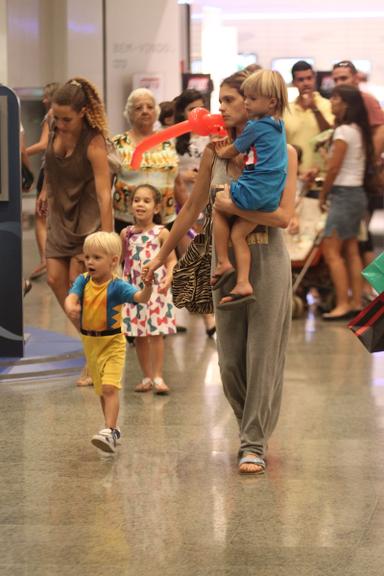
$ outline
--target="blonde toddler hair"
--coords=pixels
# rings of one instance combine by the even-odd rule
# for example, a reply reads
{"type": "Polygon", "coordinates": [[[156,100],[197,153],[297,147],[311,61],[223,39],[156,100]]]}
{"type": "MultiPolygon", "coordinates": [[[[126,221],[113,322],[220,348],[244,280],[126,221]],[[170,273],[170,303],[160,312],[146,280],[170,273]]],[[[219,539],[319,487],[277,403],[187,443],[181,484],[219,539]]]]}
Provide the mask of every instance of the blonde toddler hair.
{"type": "Polygon", "coordinates": [[[117,233],[113,232],[98,231],[87,236],[84,242],[83,249],[84,252],[91,251],[92,249],[99,250],[111,257],[117,256],[118,257],[114,273],[119,274],[122,249],[122,244],[120,236],[117,233]]]}
{"type": "Polygon", "coordinates": [[[288,105],[288,95],[286,85],[283,78],[279,72],[266,69],[262,69],[251,74],[245,79],[241,87],[243,92],[246,90],[259,96],[276,99],[276,115],[280,117],[283,115],[285,109],[288,105]]]}

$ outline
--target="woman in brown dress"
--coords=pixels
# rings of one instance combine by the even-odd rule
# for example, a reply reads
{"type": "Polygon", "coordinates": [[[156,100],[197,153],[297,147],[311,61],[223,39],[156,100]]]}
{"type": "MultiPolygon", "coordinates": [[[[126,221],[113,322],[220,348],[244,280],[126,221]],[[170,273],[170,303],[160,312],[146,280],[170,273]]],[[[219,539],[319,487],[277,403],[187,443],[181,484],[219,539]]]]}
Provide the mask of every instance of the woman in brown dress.
{"type": "Polygon", "coordinates": [[[71,282],[83,270],[82,249],[84,240],[87,235],[99,229],[112,232],[111,183],[105,139],[107,135],[106,119],[102,102],[95,89],[87,80],[77,78],[69,81],[55,93],[52,105],[54,127],[51,132],[46,152],[46,172],[44,186],[40,200],[40,210],[47,211],[47,242],[46,247],[48,282],[62,307],[71,282]]]}
{"type": "Polygon", "coordinates": [[[113,231],[111,192],[111,179],[106,149],[107,124],[105,112],[101,99],[93,85],[83,78],[74,78],[66,83],[55,93],[52,104],[53,126],[46,151],[45,178],[43,189],[39,199],[39,212],[47,214],[47,238],[46,247],[47,269],[47,280],[62,308],[70,286],[76,276],[84,271],[82,251],[85,237],[98,230],[113,231]]]}

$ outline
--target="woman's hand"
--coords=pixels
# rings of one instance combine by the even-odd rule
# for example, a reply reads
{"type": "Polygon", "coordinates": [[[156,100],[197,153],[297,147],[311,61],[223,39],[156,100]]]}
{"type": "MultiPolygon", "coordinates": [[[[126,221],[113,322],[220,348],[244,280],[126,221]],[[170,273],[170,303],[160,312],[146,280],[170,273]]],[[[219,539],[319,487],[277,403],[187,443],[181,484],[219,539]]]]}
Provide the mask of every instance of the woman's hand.
{"type": "Polygon", "coordinates": [[[225,183],[223,190],[216,193],[215,199],[214,208],[221,212],[228,214],[236,214],[236,206],[233,202],[230,195],[229,185],[225,183]]]}
{"type": "Polygon", "coordinates": [[[142,278],[145,284],[146,283],[152,283],[154,279],[154,273],[160,266],[164,265],[164,261],[158,256],[157,256],[149,262],[144,265],[142,269],[142,278]]]}
{"type": "Polygon", "coordinates": [[[319,198],[319,208],[322,213],[328,212],[327,211],[328,207],[327,206],[327,198],[325,194],[321,192],[320,191],[319,198]]]}
{"type": "Polygon", "coordinates": [[[299,217],[295,214],[290,221],[287,229],[288,233],[292,235],[295,235],[299,234],[300,230],[300,224],[299,217]]]}
{"type": "Polygon", "coordinates": [[[319,168],[311,168],[300,174],[300,179],[308,185],[310,186],[315,182],[315,178],[316,178],[319,172],[319,168]]]}
{"type": "Polygon", "coordinates": [[[47,193],[46,188],[43,188],[43,189],[37,199],[36,206],[36,212],[39,216],[44,217],[48,216],[47,215],[48,210],[47,201],[47,193]]]}
{"type": "Polygon", "coordinates": [[[198,170],[187,170],[180,172],[180,173],[183,180],[186,184],[194,184],[196,180],[197,176],[198,170]]]}
{"type": "Polygon", "coordinates": [[[159,284],[158,291],[161,294],[165,295],[168,291],[171,285],[172,279],[172,277],[166,276],[163,281],[159,284]]]}

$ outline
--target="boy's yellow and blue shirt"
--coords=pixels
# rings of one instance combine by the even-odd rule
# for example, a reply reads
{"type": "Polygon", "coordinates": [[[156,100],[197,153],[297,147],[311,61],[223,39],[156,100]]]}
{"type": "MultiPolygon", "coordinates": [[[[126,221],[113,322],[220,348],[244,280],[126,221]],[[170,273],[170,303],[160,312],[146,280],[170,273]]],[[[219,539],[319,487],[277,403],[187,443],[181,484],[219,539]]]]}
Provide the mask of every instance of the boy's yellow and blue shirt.
{"type": "Polygon", "coordinates": [[[81,329],[89,331],[98,331],[98,332],[120,328],[121,324],[121,311],[123,303],[135,303],[134,296],[138,289],[131,284],[121,279],[116,277],[102,284],[97,284],[93,282],[89,274],[85,273],[78,276],[68,293],[79,296],[81,304],[81,329]]]}

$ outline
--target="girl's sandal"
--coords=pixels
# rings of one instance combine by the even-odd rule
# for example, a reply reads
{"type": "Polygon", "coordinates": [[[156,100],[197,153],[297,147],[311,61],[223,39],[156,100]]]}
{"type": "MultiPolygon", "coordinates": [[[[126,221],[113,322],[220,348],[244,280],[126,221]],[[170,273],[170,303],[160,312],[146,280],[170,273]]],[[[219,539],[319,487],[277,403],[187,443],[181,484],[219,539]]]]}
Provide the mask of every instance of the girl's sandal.
{"type": "Polygon", "coordinates": [[[151,379],[147,377],[145,377],[134,389],[135,392],[143,393],[151,391],[153,387],[153,383],[151,379]]]}
{"type": "Polygon", "coordinates": [[[169,388],[161,377],[155,377],[153,381],[153,385],[155,394],[161,395],[165,395],[169,394],[170,390],[169,388]]]}

